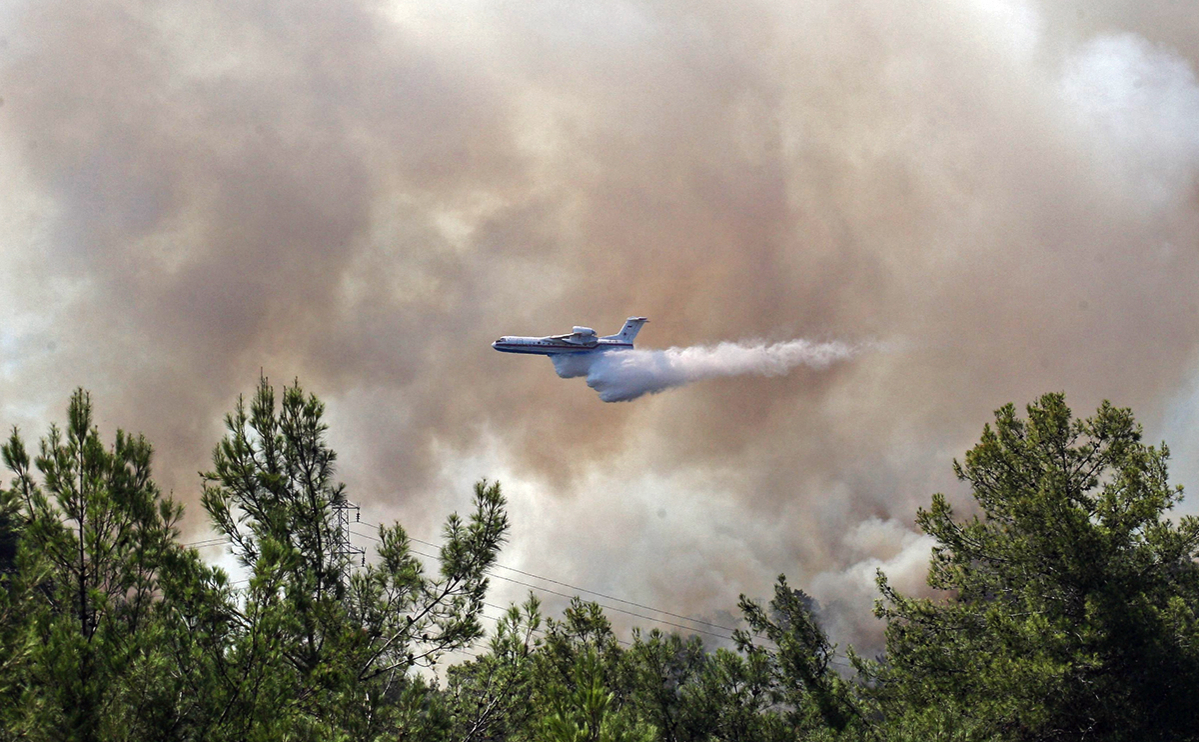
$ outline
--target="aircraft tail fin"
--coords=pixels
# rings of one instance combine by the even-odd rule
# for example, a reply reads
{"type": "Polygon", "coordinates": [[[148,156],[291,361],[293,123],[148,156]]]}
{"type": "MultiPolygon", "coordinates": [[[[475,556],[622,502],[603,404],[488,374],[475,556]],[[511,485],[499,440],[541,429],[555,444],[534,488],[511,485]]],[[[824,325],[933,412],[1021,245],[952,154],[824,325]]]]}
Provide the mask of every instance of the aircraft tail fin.
{"type": "Polygon", "coordinates": [[[608,336],[608,339],[614,339],[632,344],[641,327],[649,320],[644,317],[630,317],[626,322],[620,332],[616,335],[608,336]]]}

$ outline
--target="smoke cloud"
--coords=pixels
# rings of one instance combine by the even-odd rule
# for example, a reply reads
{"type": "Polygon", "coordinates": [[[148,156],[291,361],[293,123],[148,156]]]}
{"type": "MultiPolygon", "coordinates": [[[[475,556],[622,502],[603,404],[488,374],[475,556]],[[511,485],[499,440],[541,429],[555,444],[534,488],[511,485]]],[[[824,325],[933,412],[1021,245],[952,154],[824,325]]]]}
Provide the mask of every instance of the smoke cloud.
{"type": "MultiPolygon", "coordinates": [[[[877,565],[918,587],[925,543],[912,519],[936,490],[967,514],[971,499],[951,471],[997,407],[1060,389],[1079,415],[1107,400],[1133,408],[1152,442],[1169,432],[1180,482],[1195,490],[1199,420],[1199,127],[1199,17],[1192,4],[1115,0],[745,0],[524,0],[294,0],[11,0],[0,4],[0,422],[34,438],[61,415],[75,385],[91,389],[102,429],[143,431],[156,446],[155,475],[187,508],[186,539],[207,536],[196,472],[207,469],[226,414],[263,372],[277,383],[297,378],[326,402],[341,475],[369,522],[401,520],[412,535],[434,541],[444,514],[467,506],[473,480],[500,479],[511,502],[513,529],[504,564],[641,603],[707,619],[734,608],[739,593],[766,598],[777,573],[820,600],[836,641],[878,649],[870,576],[877,565]],[[744,373],[616,405],[488,347],[495,337],[579,325],[615,327],[633,312],[651,316],[654,345],[681,349],[625,357],[634,369],[595,371],[611,399],[736,367],[744,373]],[[765,378],[807,351],[788,338],[909,340],[903,348],[859,354],[765,378]],[[764,338],[757,346],[704,346],[721,338],[764,338]]],[[[521,598],[526,588],[496,581],[489,603],[521,598]]]]}
{"type": "Polygon", "coordinates": [[[588,386],[597,391],[603,402],[627,401],[705,379],[752,374],[769,377],[784,375],[801,364],[819,370],[835,362],[849,359],[859,350],[840,342],[816,343],[801,339],[771,344],[724,342],[714,346],[698,346],[660,350],[639,349],[601,353],[568,354],[551,356],[557,374],[563,378],[586,376],[588,386]]]}

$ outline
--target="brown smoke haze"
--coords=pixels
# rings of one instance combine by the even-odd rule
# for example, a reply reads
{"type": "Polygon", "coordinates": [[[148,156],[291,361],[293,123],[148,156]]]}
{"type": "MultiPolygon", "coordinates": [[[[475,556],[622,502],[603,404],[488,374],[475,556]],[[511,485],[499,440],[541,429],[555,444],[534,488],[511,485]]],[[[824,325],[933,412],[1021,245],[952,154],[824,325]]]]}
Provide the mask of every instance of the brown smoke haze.
{"type": "MultiPolygon", "coordinates": [[[[146,433],[156,447],[158,480],[189,506],[189,537],[204,537],[198,479],[238,394],[251,392],[261,370],[277,384],[297,378],[327,402],[342,475],[368,521],[400,519],[418,537],[433,538],[445,513],[468,504],[470,482],[485,475],[506,485],[514,526],[503,563],[678,612],[730,621],[738,592],[764,597],[778,572],[820,599],[834,638],[877,649],[878,627],[869,613],[878,566],[909,591],[922,584],[929,543],[913,530],[914,511],[940,489],[965,508],[969,498],[949,472],[998,406],[1061,389],[1079,415],[1106,399],[1135,409],[1151,441],[1171,436],[1179,482],[1197,472],[1199,277],[1199,14],[1188,4],[929,0],[886,2],[395,2],[83,2],[17,0],[0,7],[0,305],[0,414],[35,439],[80,384],[92,390],[105,435],[118,426],[146,433]],[[559,380],[547,359],[500,355],[488,346],[500,334],[544,335],[584,323],[607,335],[633,314],[651,317],[638,346],[665,347],[743,340],[872,343],[885,348],[825,369],[711,380],[622,404],[603,404],[581,379],[559,380]]],[[[525,588],[497,582],[493,601],[519,598],[525,588]]]]}

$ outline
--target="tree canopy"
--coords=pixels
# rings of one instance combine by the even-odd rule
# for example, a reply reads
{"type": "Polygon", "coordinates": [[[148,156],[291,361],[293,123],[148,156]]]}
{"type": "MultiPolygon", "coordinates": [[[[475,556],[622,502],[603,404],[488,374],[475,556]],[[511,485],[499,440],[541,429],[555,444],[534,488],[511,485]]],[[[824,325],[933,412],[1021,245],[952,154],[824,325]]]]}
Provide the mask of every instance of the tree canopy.
{"type": "Polygon", "coordinates": [[[294,384],[280,395],[263,379],[248,402],[238,399],[200,483],[202,508],[245,572],[244,585],[179,543],[180,506],[158,490],[151,475],[152,448],[144,438],[119,431],[104,445],[86,391],[71,395],[65,427],[52,426],[32,457],[16,429],[1,450],[13,478],[0,497],[0,740],[452,740],[463,742],[779,742],[786,740],[1199,740],[1199,564],[1199,519],[1171,516],[1183,493],[1167,481],[1168,449],[1146,445],[1131,412],[1105,403],[1088,419],[1074,419],[1061,393],[1042,396],[1020,418],[1012,405],[1002,407],[955,471],[974,499],[962,516],[938,493],[915,523],[934,540],[925,595],[901,595],[880,572],[876,614],[886,625],[886,652],[872,660],[832,644],[821,625],[819,604],[780,574],[768,602],[740,597],[741,627],[722,639],[639,629],[620,639],[602,606],[575,598],[560,616],[545,615],[536,594],[503,612],[489,636],[481,622],[488,581],[509,525],[499,484],[479,481],[470,514],[447,516],[435,570],[422,561],[400,523],[379,527],[371,555],[349,547],[341,518],[349,505],[318,399],[294,384]],[[471,659],[452,664],[447,653],[470,648],[471,659]]]}
{"type": "Polygon", "coordinates": [[[1062,394],[1048,394],[1028,407],[1028,419],[1018,418],[1012,405],[1004,406],[954,472],[969,485],[981,513],[959,521],[943,495],[934,495],[930,509],[918,511],[917,525],[935,538],[927,584],[950,595],[944,600],[900,596],[881,574],[878,614],[887,621],[887,665],[880,675],[886,708],[909,716],[943,712],[947,708],[987,734],[1006,739],[1178,739],[1194,737],[1199,723],[1199,704],[1193,691],[1199,678],[1199,564],[1199,520],[1186,516],[1171,521],[1167,513],[1181,498],[1182,490],[1167,483],[1167,447],[1146,446],[1130,411],[1104,403],[1092,418],[1073,419],[1062,394]]]}

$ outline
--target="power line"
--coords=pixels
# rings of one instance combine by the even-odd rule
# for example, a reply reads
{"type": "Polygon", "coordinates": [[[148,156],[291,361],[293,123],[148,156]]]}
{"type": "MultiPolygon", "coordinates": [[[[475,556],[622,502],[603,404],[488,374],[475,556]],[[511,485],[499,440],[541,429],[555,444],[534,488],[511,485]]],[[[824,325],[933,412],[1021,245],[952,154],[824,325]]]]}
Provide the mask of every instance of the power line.
{"type": "MultiPolygon", "coordinates": [[[[702,629],[683,625],[616,607],[597,603],[601,608],[652,621],[677,628],[703,634],[722,639],[730,639],[731,635],[720,634],[702,629]]],[[[491,577],[563,597],[572,598],[576,596],[524,582],[493,573],[489,573],[491,577]]]]}
{"type": "MultiPolygon", "coordinates": [[[[574,590],[653,612],[732,633],[736,629],[683,615],[585,588],[497,563],[495,567],[574,590]]],[[[542,590],[563,597],[576,597],[526,583],[491,573],[495,578],[542,590]]],[[[692,630],[692,627],[682,626],[669,622],[616,608],[609,607],[613,610],[684,629],[692,630]]],[[[435,548],[441,548],[440,545],[409,536],[409,540],[435,548]]],[[[719,636],[699,629],[693,630],[715,636],[719,636]]],[[[377,529],[379,525],[365,523],[377,529]]]]}
{"type": "MultiPolygon", "coordinates": [[[[481,611],[479,615],[483,617],[498,623],[503,620],[506,616],[493,616],[481,611]]],[[[500,610],[504,614],[509,609],[492,603],[484,602],[482,605],[500,610]]],[[[529,630],[533,633],[542,636],[548,636],[548,631],[539,628],[529,630]]],[[[615,641],[620,644],[629,647],[633,646],[632,643],[614,636],[615,641]]]]}
{"type": "MultiPolygon", "coordinates": [[[[690,626],[683,625],[619,608],[597,603],[602,608],[651,621],[664,625],[727,640],[731,638],[735,629],[677,614],[671,612],[586,589],[556,580],[498,564],[496,566],[524,575],[569,588],[666,615],[728,631],[729,635],[719,634],[690,626]]],[[[488,571],[488,575],[494,578],[562,597],[573,598],[578,596],[572,595],[507,577],[488,571]]],[[[852,667],[847,659],[834,655],[829,661],[844,667],[852,667]]],[[[437,544],[408,536],[410,541],[437,548],[442,548],[437,544]]],[[[439,559],[437,556],[411,549],[412,553],[431,559],[439,559]]],[[[355,535],[377,541],[381,541],[377,537],[355,531],[350,531],[355,535]]],[[[380,527],[374,524],[364,522],[366,526],[380,527]]],[[[617,639],[623,644],[631,646],[628,642],[617,639]]]]}
{"type": "MultiPolygon", "coordinates": [[[[612,606],[600,606],[607,609],[669,626],[728,640],[735,629],[703,620],[694,618],[568,583],[497,563],[493,566],[518,574],[584,593],[674,618],[729,632],[729,636],[690,626],[683,625],[612,606]]],[[[571,598],[578,596],[561,592],[500,575],[488,571],[489,575],[497,579],[520,585],[562,597],[571,598]]],[[[409,541],[440,549],[442,545],[409,536],[409,541]]],[[[351,530],[352,534],[378,542],[380,538],[351,530]]],[[[417,551],[413,548],[413,553],[429,558],[437,559],[437,556],[417,551]]],[[[378,524],[362,522],[365,526],[380,528],[378,524]]]]}
{"type": "MultiPolygon", "coordinates": [[[[691,631],[722,639],[729,639],[734,629],[699,619],[686,616],[567,583],[501,564],[494,565],[512,572],[588,594],[657,613],[729,632],[729,635],[719,634],[692,626],[688,626],[624,609],[619,607],[600,604],[602,608],[684,630],[691,631]]],[[[496,574],[489,570],[489,576],[508,582],[562,597],[572,598],[577,596],[496,574]]],[[[226,536],[194,542],[183,546],[208,546],[230,541],[226,536]]],[[[346,526],[349,533],[378,542],[377,537],[349,529],[347,522],[346,526]]],[[[440,545],[410,536],[410,541],[439,549],[440,545]]],[[[411,549],[413,553],[433,560],[440,557],[411,549]]],[[[378,524],[364,523],[364,525],[378,528],[378,524]]]]}
{"type": "MultiPolygon", "coordinates": [[[[574,590],[639,608],[656,612],[668,616],[731,632],[736,630],[725,626],[668,611],[574,585],[497,563],[496,567],[529,577],[537,579],[574,590]]],[[[427,545],[436,547],[438,545],[416,539],[411,540],[427,545]]],[[[520,584],[526,584],[512,580],[508,580],[520,584]]],[[[502,577],[496,576],[500,579],[508,579],[502,577]]]]}
{"type": "MultiPolygon", "coordinates": [[[[733,629],[726,629],[730,635],[720,634],[691,626],[687,626],[651,616],[638,613],[614,606],[597,603],[601,608],[640,618],[687,631],[703,634],[725,640],[730,639],[733,629]]],[[[562,597],[573,598],[578,596],[565,593],[541,586],[499,575],[490,571],[486,573],[491,577],[562,597]]],[[[412,553],[431,559],[437,559],[437,556],[411,549],[412,553]]],[[[378,538],[357,532],[351,531],[354,535],[379,541],[378,538]]],[[[669,615],[676,615],[650,607],[646,609],[669,615]]],[[[534,575],[539,579],[544,579],[561,584],[551,580],[534,575]]],[[[686,617],[682,617],[686,620],[693,620],[686,617]]],[[[631,603],[629,600],[621,602],[631,603]]],[[[585,591],[594,594],[594,591],[585,591]]],[[[419,543],[429,543],[423,541],[419,543]]]]}
{"type": "Polygon", "coordinates": [[[226,536],[222,536],[181,544],[182,547],[187,548],[201,548],[218,545],[225,543],[229,543],[230,539],[226,536]]]}
{"type": "MultiPolygon", "coordinates": [[[[497,563],[493,566],[518,574],[634,607],[729,632],[728,634],[720,634],[693,626],[689,626],[627,610],[619,607],[597,603],[601,608],[691,632],[726,640],[731,639],[735,629],[725,626],[679,614],[607,594],[497,563]]],[[[493,571],[487,571],[488,575],[497,579],[561,597],[573,598],[577,596],[497,574],[493,571]]],[[[349,529],[347,522],[346,530],[351,534],[377,542],[382,541],[374,536],[349,529]]],[[[442,545],[409,536],[410,541],[434,548],[440,549],[442,545]]],[[[209,545],[230,541],[226,536],[193,543],[209,545]]],[[[430,559],[439,559],[439,556],[411,549],[412,553],[430,559]]],[[[831,661],[846,667],[851,665],[840,657],[834,656],[831,661]]],[[[380,528],[378,524],[359,521],[366,526],[380,528]]],[[[618,639],[620,643],[631,646],[628,642],[618,639]]],[[[493,605],[491,606],[501,610],[506,610],[493,605]]],[[[490,616],[485,617],[498,620],[490,616]]]]}
{"type": "Polygon", "coordinates": [[[439,652],[440,656],[444,656],[452,654],[462,654],[467,655],[473,658],[478,659],[481,655],[474,653],[474,652],[464,648],[459,648],[455,649],[444,649],[439,652]]]}

